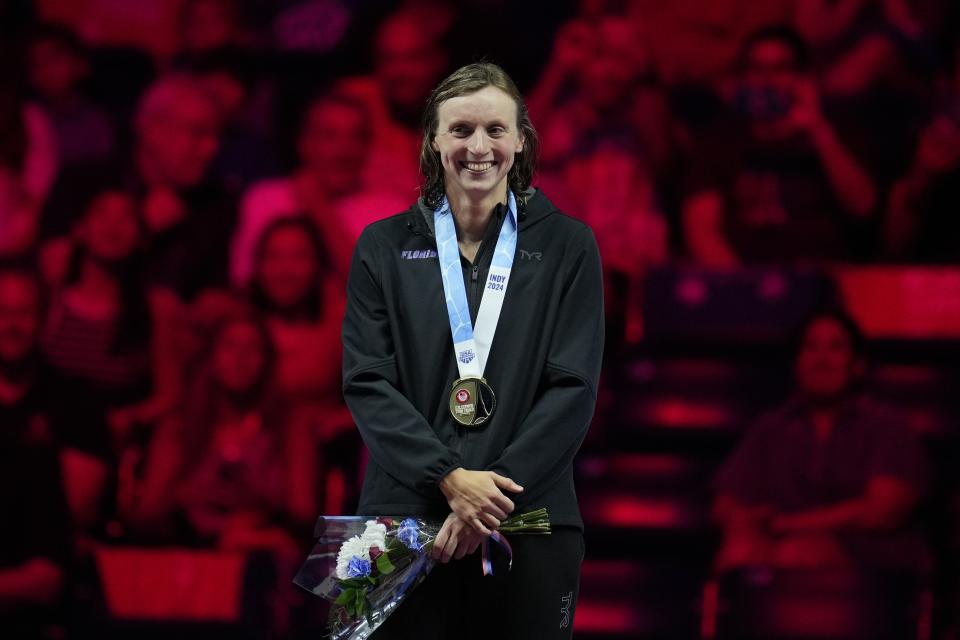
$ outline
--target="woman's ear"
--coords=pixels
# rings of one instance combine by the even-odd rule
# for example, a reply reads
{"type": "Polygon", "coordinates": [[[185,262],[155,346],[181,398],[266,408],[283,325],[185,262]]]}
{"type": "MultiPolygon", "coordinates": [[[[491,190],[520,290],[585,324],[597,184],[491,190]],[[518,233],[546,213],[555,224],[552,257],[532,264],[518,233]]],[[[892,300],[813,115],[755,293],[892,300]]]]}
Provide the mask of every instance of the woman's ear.
{"type": "Polygon", "coordinates": [[[518,137],[517,146],[516,144],[515,153],[522,153],[525,139],[522,133],[518,137]]]}
{"type": "Polygon", "coordinates": [[[431,140],[430,145],[431,147],[434,151],[439,153],[440,150],[435,137],[431,140]]]}

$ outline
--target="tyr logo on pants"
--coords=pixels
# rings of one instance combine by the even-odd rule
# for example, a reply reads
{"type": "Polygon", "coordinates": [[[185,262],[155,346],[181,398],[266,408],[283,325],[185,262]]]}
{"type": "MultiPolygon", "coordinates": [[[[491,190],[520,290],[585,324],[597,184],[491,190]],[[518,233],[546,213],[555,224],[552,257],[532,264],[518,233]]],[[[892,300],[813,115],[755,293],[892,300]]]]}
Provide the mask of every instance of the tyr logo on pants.
{"type": "Polygon", "coordinates": [[[561,620],[560,629],[564,629],[568,627],[570,623],[570,610],[572,603],[572,592],[571,592],[561,598],[561,620]]]}

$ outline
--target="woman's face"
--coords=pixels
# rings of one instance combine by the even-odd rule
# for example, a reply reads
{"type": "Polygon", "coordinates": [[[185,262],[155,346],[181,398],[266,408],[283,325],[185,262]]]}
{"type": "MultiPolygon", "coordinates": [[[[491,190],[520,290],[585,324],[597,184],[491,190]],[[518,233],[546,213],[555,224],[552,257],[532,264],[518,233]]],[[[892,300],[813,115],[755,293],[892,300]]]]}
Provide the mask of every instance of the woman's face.
{"type": "Polygon", "coordinates": [[[807,396],[818,398],[835,398],[847,391],[855,379],[861,372],[862,364],[854,352],[850,337],[845,327],[834,318],[824,317],[814,321],[806,330],[796,361],[796,375],[800,390],[807,396]]]}
{"type": "Polygon", "coordinates": [[[272,304],[281,309],[290,308],[302,304],[309,295],[320,295],[312,289],[319,266],[319,260],[312,243],[303,230],[295,227],[281,227],[272,232],[265,242],[258,273],[261,288],[272,304]]]}
{"type": "Polygon", "coordinates": [[[259,380],[266,362],[266,345],[263,344],[262,337],[256,326],[248,322],[234,322],[223,328],[216,339],[212,358],[214,373],[217,383],[226,391],[237,395],[251,391],[259,380]]]}
{"type": "Polygon", "coordinates": [[[517,123],[517,105],[507,93],[496,87],[488,86],[474,93],[449,99],[439,105],[437,132],[431,147],[439,153],[444,172],[446,193],[451,200],[459,200],[465,196],[472,200],[480,200],[494,193],[498,198],[505,196],[508,176],[516,155],[522,151],[524,142],[517,123]]]}
{"type": "Polygon", "coordinates": [[[132,255],[137,249],[141,239],[141,230],[136,205],[132,197],[120,191],[108,191],[96,197],[89,207],[79,229],[80,240],[90,256],[98,260],[110,263],[122,261],[132,255]]]}

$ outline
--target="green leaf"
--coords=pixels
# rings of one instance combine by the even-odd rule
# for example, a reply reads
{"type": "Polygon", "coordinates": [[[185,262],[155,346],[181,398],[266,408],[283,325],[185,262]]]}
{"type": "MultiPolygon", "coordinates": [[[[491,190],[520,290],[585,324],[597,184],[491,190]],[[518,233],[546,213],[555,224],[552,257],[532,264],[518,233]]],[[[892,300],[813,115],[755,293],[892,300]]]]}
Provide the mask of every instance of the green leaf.
{"type": "Polygon", "coordinates": [[[381,573],[385,575],[391,573],[396,569],[386,553],[379,555],[376,561],[377,570],[381,573]]]}
{"type": "Polygon", "coordinates": [[[354,589],[343,589],[335,600],[335,604],[344,605],[356,598],[355,597],[354,593],[356,590],[354,589]]]}
{"type": "Polygon", "coordinates": [[[356,602],[355,609],[357,618],[364,615],[367,609],[367,600],[365,592],[358,591],[356,595],[356,602]]]}

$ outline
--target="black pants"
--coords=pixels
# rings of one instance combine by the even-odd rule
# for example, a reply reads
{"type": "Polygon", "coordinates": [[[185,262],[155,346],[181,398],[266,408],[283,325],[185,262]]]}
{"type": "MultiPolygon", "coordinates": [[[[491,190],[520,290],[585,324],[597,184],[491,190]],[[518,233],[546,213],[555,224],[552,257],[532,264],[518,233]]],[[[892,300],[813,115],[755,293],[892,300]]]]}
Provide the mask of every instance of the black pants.
{"type": "Polygon", "coordinates": [[[474,554],[444,565],[438,563],[424,582],[417,587],[374,635],[371,640],[435,640],[468,639],[499,640],[568,639],[572,637],[573,617],[579,591],[580,568],[584,554],[583,535],[578,529],[557,526],[551,535],[507,535],[513,550],[513,568],[508,572],[505,558],[493,544],[494,575],[485,577],[482,572],[479,550],[474,554]]]}

